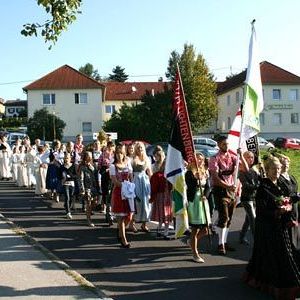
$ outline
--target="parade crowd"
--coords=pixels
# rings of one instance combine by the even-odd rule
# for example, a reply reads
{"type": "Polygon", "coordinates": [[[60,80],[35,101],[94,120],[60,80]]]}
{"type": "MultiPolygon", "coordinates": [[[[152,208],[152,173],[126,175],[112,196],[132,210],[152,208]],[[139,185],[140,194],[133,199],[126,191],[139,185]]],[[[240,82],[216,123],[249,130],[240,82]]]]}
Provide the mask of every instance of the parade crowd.
{"type": "MultiPolygon", "coordinates": [[[[219,152],[215,156],[208,159],[201,154],[196,154],[196,161],[186,165],[185,176],[189,229],[183,239],[190,247],[193,261],[197,263],[205,263],[198,250],[200,240],[213,229],[218,237],[218,254],[223,255],[235,250],[227,241],[230,225],[238,201],[245,211],[245,219],[239,235],[239,243],[253,247],[253,252],[243,278],[246,283],[271,294],[277,299],[295,299],[300,291],[300,239],[298,223],[299,219],[299,195],[297,182],[294,176],[289,173],[290,158],[281,154],[270,155],[259,167],[255,164],[255,158],[252,152],[247,151],[242,153],[239,149],[240,159],[229,151],[227,138],[223,136],[218,139],[219,152]],[[214,210],[218,216],[212,225],[214,210]],[[249,237],[253,238],[254,243],[249,243],[249,237]]],[[[157,222],[157,236],[167,240],[170,239],[169,228],[174,221],[172,202],[173,193],[172,187],[165,178],[164,173],[166,155],[160,146],[155,147],[153,158],[147,157],[143,142],[137,142],[127,145],[115,144],[108,138],[105,142],[95,141],[90,148],[84,147],[82,135],[78,134],[74,143],[70,141],[63,145],[59,140],[53,141],[52,147],[42,145],[40,140],[36,139],[33,145],[28,137],[17,141],[11,148],[4,134],[0,138],[0,179],[5,180],[12,180],[20,187],[34,188],[36,195],[64,202],[65,218],[72,220],[73,203],[80,203],[82,211],[86,213],[87,226],[94,227],[92,219],[93,211],[97,209],[104,212],[107,224],[117,223],[117,238],[122,248],[131,248],[126,236],[126,230],[149,232],[148,222],[153,221],[157,222]]]]}

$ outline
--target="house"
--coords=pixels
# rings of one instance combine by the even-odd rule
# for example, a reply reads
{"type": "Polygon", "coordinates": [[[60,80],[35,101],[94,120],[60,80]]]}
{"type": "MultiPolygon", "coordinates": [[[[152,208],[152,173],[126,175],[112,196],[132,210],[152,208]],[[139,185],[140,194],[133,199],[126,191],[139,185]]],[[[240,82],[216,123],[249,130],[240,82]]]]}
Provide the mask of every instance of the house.
{"type": "Polygon", "coordinates": [[[5,109],[5,116],[8,117],[18,117],[21,112],[25,110],[27,110],[27,102],[26,100],[22,100],[19,99],[15,100],[9,100],[5,101],[4,105],[5,109]]]}
{"type": "Polygon", "coordinates": [[[129,105],[140,104],[143,96],[147,93],[149,93],[153,95],[164,92],[168,88],[168,84],[164,82],[101,82],[105,87],[105,91],[103,99],[103,121],[109,120],[111,116],[114,111],[119,111],[122,105],[125,104],[129,105]]]}
{"type": "Polygon", "coordinates": [[[27,93],[28,109],[28,117],[32,117],[35,111],[46,107],[50,113],[57,116],[65,122],[66,126],[64,130],[64,140],[73,140],[78,133],[82,133],[85,141],[92,141],[93,132],[98,132],[102,126],[102,106],[104,90],[104,85],[80,72],[68,65],[63,66],[26,86],[22,89],[27,93]]]}
{"type": "MultiPolygon", "coordinates": [[[[300,108],[300,77],[285,70],[267,61],[262,61],[260,65],[264,102],[264,109],[260,116],[261,131],[260,135],[266,138],[275,138],[279,136],[294,137],[300,138],[300,128],[299,124],[300,108]]],[[[217,95],[217,99],[219,110],[218,117],[216,123],[216,131],[222,133],[227,133],[230,129],[236,113],[241,105],[244,95],[244,84],[246,77],[246,70],[222,82],[218,82],[217,95]]]]}
{"type": "Polygon", "coordinates": [[[0,116],[2,119],[2,115],[3,116],[5,112],[4,99],[0,98],[0,116]]]}

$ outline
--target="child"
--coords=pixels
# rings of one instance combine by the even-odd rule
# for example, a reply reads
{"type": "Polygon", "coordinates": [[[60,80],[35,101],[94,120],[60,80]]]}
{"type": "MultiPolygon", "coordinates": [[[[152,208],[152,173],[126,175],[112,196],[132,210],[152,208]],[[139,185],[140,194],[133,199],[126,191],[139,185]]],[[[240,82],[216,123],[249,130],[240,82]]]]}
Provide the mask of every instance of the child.
{"type": "Polygon", "coordinates": [[[151,188],[151,195],[150,202],[152,205],[151,220],[159,222],[157,230],[157,236],[161,236],[160,231],[162,227],[163,223],[165,228],[163,235],[164,239],[168,240],[169,239],[168,235],[169,231],[169,224],[172,220],[171,192],[171,186],[168,182],[164,176],[165,159],[165,155],[161,147],[154,150],[154,156],[155,162],[152,166],[153,174],[150,180],[151,188]]]}

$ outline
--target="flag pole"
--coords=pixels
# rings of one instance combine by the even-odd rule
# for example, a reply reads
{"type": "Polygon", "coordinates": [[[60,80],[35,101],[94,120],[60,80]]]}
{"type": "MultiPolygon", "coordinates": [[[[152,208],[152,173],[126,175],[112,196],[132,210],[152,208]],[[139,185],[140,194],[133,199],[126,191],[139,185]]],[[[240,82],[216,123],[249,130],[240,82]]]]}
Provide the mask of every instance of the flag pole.
{"type": "MultiPolygon", "coordinates": [[[[242,109],[241,110],[241,121],[240,132],[238,145],[238,149],[241,149],[241,140],[244,124],[244,106],[246,94],[244,92],[243,102],[241,105],[242,109]]],[[[240,154],[238,150],[237,153],[237,158],[236,169],[234,179],[234,184],[236,187],[237,183],[239,170],[240,157],[240,154]]],[[[253,32],[254,26],[254,24],[256,21],[254,18],[251,23],[252,32],[253,32]]]]}
{"type": "MultiPolygon", "coordinates": [[[[212,242],[208,220],[207,212],[205,207],[205,203],[203,197],[204,196],[203,193],[201,185],[201,181],[199,179],[200,193],[200,199],[202,202],[203,207],[204,211],[205,220],[208,234],[210,245],[212,245],[212,242]]],[[[184,104],[186,110],[188,113],[186,102],[185,95],[181,79],[181,75],[179,67],[179,65],[177,62],[177,71],[179,76],[179,80],[183,96],[184,104]]],[[[194,154],[194,159],[196,166],[198,174],[200,174],[199,171],[199,167],[194,144],[193,139],[192,140],[192,146],[194,154]]],[[[189,131],[192,132],[189,118],[189,114],[187,114],[188,121],[189,127],[189,131]]]]}

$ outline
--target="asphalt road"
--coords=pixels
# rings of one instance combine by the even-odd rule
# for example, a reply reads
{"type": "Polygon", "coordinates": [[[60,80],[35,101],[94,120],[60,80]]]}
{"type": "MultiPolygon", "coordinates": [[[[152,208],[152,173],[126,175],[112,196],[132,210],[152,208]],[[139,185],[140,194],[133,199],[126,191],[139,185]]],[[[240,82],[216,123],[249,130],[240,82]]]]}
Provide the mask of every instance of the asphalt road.
{"type": "Polygon", "coordinates": [[[187,299],[191,300],[234,299],[252,300],[271,299],[270,297],[245,285],[241,280],[242,276],[251,253],[251,247],[238,244],[238,234],[244,215],[243,208],[236,209],[229,237],[230,244],[236,248],[236,252],[230,252],[225,258],[216,254],[217,238],[213,237],[211,246],[207,239],[202,240],[200,248],[206,263],[198,264],[193,262],[189,248],[177,240],[166,241],[156,238],[155,225],[151,224],[151,233],[127,233],[132,245],[130,249],[120,248],[116,238],[116,225],[110,227],[105,223],[103,214],[95,213],[93,220],[96,226],[93,228],[87,227],[85,215],[78,209],[71,220],[66,220],[62,202],[56,203],[36,197],[32,190],[26,190],[18,188],[11,182],[0,182],[0,212],[6,217],[22,228],[45,247],[111,297],[118,300],[152,300],[187,299]]]}

